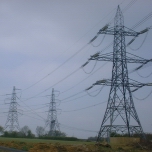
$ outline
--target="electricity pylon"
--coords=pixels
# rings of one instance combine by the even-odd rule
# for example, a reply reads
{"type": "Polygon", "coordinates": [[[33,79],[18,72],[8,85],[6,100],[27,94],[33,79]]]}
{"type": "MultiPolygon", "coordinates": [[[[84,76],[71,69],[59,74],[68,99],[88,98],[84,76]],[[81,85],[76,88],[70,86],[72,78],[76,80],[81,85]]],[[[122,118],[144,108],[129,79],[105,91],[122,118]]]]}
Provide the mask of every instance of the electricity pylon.
{"type": "Polygon", "coordinates": [[[6,120],[5,128],[4,128],[5,130],[8,126],[10,130],[10,132],[14,131],[15,127],[19,132],[20,129],[18,119],[18,114],[17,107],[18,103],[16,101],[16,96],[17,98],[16,93],[16,89],[14,85],[11,99],[11,102],[9,103],[10,105],[8,113],[7,122],[6,120]]]}
{"type": "Polygon", "coordinates": [[[91,56],[90,58],[82,67],[89,63],[90,60],[104,61],[108,61],[113,62],[112,73],[112,77],[110,81],[110,79],[106,79],[100,80],[95,83],[90,87],[85,90],[87,90],[91,89],[94,85],[106,85],[111,87],[110,91],[106,110],[103,119],[98,135],[97,141],[98,141],[102,138],[109,137],[113,134],[125,134],[129,136],[129,137],[134,135],[135,133],[139,134],[143,137],[145,137],[143,131],[142,127],[135,108],[133,101],[132,92],[133,92],[144,86],[152,86],[151,82],[146,84],[138,82],[129,78],[128,75],[127,63],[141,63],[142,65],[136,69],[136,70],[140,68],[147,63],[152,61],[151,59],[149,60],[142,58],[126,52],[125,36],[134,36],[134,38],[127,44],[129,45],[133,42],[136,37],[148,31],[148,28],[140,32],[136,32],[131,29],[125,27],[124,24],[124,18],[119,6],[118,6],[114,21],[114,28],[109,28],[109,25],[104,26],[90,42],[90,43],[94,41],[98,36],[99,34],[103,34],[114,35],[113,53],[100,54],[100,52],[97,53],[91,56]],[[130,89],[133,88],[132,90],[130,89]]]}
{"type": "Polygon", "coordinates": [[[52,89],[51,99],[49,105],[48,117],[47,118],[45,128],[48,126],[49,126],[49,136],[56,136],[56,131],[60,131],[59,122],[58,124],[57,115],[56,103],[55,99],[56,101],[55,96],[54,89],[52,89]]]}

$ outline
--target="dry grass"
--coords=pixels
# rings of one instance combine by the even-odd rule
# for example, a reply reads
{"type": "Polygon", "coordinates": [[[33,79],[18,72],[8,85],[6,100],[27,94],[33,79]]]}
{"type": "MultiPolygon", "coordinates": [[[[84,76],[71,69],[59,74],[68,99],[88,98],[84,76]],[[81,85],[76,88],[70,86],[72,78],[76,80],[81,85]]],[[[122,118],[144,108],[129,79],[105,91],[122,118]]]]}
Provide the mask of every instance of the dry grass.
{"type": "MultiPolygon", "coordinates": [[[[73,142],[67,141],[57,141],[47,140],[31,139],[5,138],[0,138],[0,146],[8,147],[22,150],[32,152],[152,152],[152,143],[136,143],[124,145],[122,146],[118,145],[112,146],[112,148],[108,145],[98,144],[100,145],[94,145],[96,144],[92,142],[88,142],[72,141],[73,142]]],[[[0,151],[1,152],[7,152],[5,151],[0,151]]]]}

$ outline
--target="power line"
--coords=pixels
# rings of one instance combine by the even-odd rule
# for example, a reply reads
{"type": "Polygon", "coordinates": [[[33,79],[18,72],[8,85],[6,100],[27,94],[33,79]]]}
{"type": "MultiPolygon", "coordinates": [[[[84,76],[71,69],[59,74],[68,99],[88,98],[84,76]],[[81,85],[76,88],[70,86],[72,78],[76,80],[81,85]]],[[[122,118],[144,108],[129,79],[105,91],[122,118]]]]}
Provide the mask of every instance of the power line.
{"type": "Polygon", "coordinates": [[[90,132],[96,132],[97,134],[97,131],[90,130],[84,129],[73,127],[68,126],[60,123],[60,125],[61,127],[73,130],[81,131],[90,132]]]}
{"type": "MultiPolygon", "coordinates": [[[[64,103],[76,100],[82,98],[86,96],[88,96],[88,94],[84,94],[86,95],[83,95],[79,97],[75,98],[71,100],[65,101],[63,101],[63,100],[70,98],[71,98],[71,96],[66,98],[62,100],[62,101],[64,102],[61,102],[61,104],[64,103]]],[[[97,89],[91,92],[92,93],[96,92],[97,91],[102,89],[100,88],[98,89],[97,89]]],[[[85,92],[87,92],[85,90],[79,93],[85,92]]],[[[73,95],[74,96],[77,94],[73,95]]]]}
{"type": "MultiPolygon", "coordinates": [[[[30,116],[26,114],[23,114],[23,116],[26,116],[31,118],[34,119],[42,121],[42,119],[37,118],[30,116]]],[[[43,119],[43,121],[44,121],[44,120],[43,119]]]]}
{"type": "Polygon", "coordinates": [[[136,71],[139,76],[143,78],[147,78],[151,76],[152,75],[152,71],[149,75],[146,76],[142,76],[141,74],[139,74],[138,70],[136,71]]]}
{"type": "Polygon", "coordinates": [[[82,68],[85,73],[88,74],[92,73],[95,68],[97,64],[97,61],[96,61],[91,71],[90,72],[86,72],[82,66],[82,68]]]}
{"type": "MultiPolygon", "coordinates": [[[[48,90],[48,89],[50,89],[52,86],[47,89],[45,91],[41,92],[42,93],[48,90]]],[[[109,46],[111,46],[113,43],[111,43],[107,48],[104,49],[107,49],[109,46]]],[[[26,99],[29,100],[30,99],[33,98],[32,96],[31,98],[28,99],[26,99]]],[[[61,82],[64,80],[60,81],[61,82]]],[[[58,84],[59,82],[57,83],[58,84]]],[[[104,50],[103,50],[104,51],[104,50]]],[[[38,95],[39,95],[39,94],[38,95]]],[[[36,95],[37,96],[37,95],[36,95]]],[[[34,97],[35,97],[35,96],[34,97]]],[[[26,100],[25,101],[26,101],[26,100]]]]}
{"type": "Polygon", "coordinates": [[[103,101],[105,102],[100,102],[100,103],[89,106],[77,109],[65,111],[65,110],[60,111],[62,112],[72,112],[84,110],[90,108],[97,106],[101,104],[103,104],[107,102],[108,101],[103,101]]]}
{"type": "MultiPolygon", "coordinates": [[[[77,52],[69,58],[59,66],[51,72],[36,82],[30,86],[26,88],[23,90],[22,91],[22,92],[34,86],[43,80],[50,75],[56,71],[61,67],[72,58],[79,53],[77,53],[77,52]]],[[[96,26],[94,26],[87,32],[79,39],[70,47],[65,51],[64,52],[64,53],[68,50],[74,45],[78,42],[85,36],[95,27],[100,23],[102,22],[100,21],[103,21],[106,17],[107,19],[107,15],[108,17],[116,8],[113,10],[104,17],[103,16],[103,20],[102,18],[97,24],[94,25],[96,26]]],[[[118,4],[121,5],[125,0],[122,2],[118,4]]]]}
{"type": "MultiPolygon", "coordinates": [[[[22,92],[34,86],[45,79],[46,78],[56,71],[61,67],[72,58],[79,53],[76,53],[73,55],[59,66],[51,72],[36,82],[30,86],[26,88],[23,90],[22,91],[22,92]]],[[[70,47],[64,52],[64,53],[68,50],[74,45],[78,42],[85,36],[95,27],[100,23],[102,22],[100,21],[103,21],[106,17],[107,19],[107,15],[108,16],[117,8],[114,9],[104,17],[96,24],[94,25],[96,26],[94,26],[87,32],[79,39],[70,47]]],[[[125,1],[125,0],[122,1],[124,2],[119,3],[119,5],[123,4],[125,1]]]]}
{"type": "Polygon", "coordinates": [[[84,49],[85,49],[88,44],[85,45],[75,53],[65,61],[55,69],[45,76],[39,80],[35,83],[28,87],[23,90],[22,91],[22,92],[34,86],[46,78],[52,74],[60,68],[66,63],[79,53],[84,49]]]}
{"type": "Polygon", "coordinates": [[[152,93],[152,89],[151,91],[146,97],[142,98],[137,98],[133,93],[134,98],[138,100],[144,100],[148,98],[152,93]]]}
{"type": "MultiPolygon", "coordinates": [[[[66,63],[72,58],[84,49],[87,45],[87,43],[85,46],[80,49],[80,50],[75,53],[63,63],[51,72],[41,79],[39,80],[35,83],[23,90],[22,91],[22,92],[34,86],[49,76],[56,71],[66,63]]],[[[55,86],[57,84],[54,85],[43,91],[34,96],[29,98],[30,99],[40,94],[41,94],[46,91],[55,86]]],[[[104,49],[103,51],[109,48],[113,43],[111,44],[104,49]]],[[[124,1],[121,3],[122,4],[124,1]]]]}
{"type": "Polygon", "coordinates": [[[137,0],[132,0],[122,11],[123,13],[131,7],[137,0]]]}
{"type": "Polygon", "coordinates": [[[136,28],[145,22],[152,17],[152,12],[151,12],[147,15],[141,20],[132,27],[132,29],[135,29],[136,28]]]}
{"type": "Polygon", "coordinates": [[[66,92],[74,88],[86,80],[98,71],[105,66],[108,62],[104,62],[106,63],[101,66],[91,74],[85,78],[81,81],[79,82],[75,85],[66,90],[62,92],[61,93],[61,94],[66,92]]]}
{"type": "Polygon", "coordinates": [[[45,120],[45,119],[38,114],[36,114],[38,113],[34,111],[31,107],[24,103],[26,102],[23,101],[19,98],[18,98],[21,102],[25,104],[33,113],[34,114],[35,114],[42,119],[45,120]]]}
{"type": "Polygon", "coordinates": [[[139,47],[135,49],[130,47],[130,45],[128,46],[131,50],[136,51],[140,49],[143,45],[147,37],[148,33],[147,31],[145,37],[143,41],[139,47]]]}
{"type": "Polygon", "coordinates": [[[94,97],[96,97],[98,94],[99,96],[99,94],[105,86],[103,85],[99,91],[96,95],[91,95],[88,91],[87,89],[86,92],[87,92],[89,96],[94,97]]]}

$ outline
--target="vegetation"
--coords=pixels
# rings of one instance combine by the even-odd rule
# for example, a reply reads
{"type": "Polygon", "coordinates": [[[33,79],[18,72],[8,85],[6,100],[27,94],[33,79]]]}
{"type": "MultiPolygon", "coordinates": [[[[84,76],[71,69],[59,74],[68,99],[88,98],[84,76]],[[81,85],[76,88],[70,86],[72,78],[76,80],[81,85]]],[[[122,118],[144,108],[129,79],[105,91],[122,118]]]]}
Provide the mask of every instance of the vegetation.
{"type": "Polygon", "coordinates": [[[20,138],[34,138],[35,136],[29,128],[28,126],[24,126],[23,129],[22,127],[20,131],[15,131],[9,132],[11,131],[4,131],[4,129],[1,136],[3,137],[7,137],[20,138]]]}
{"type": "Polygon", "coordinates": [[[4,131],[3,127],[1,125],[0,127],[0,133],[1,137],[6,137],[21,138],[35,138],[46,139],[61,140],[72,140],[74,141],[78,139],[76,138],[70,137],[66,137],[66,134],[64,132],[58,131],[57,130],[51,133],[49,132],[45,132],[44,128],[40,126],[37,126],[36,131],[37,137],[35,137],[35,133],[34,135],[28,126],[25,126],[20,129],[20,131],[11,131],[13,132],[8,131],[4,131]]]}
{"type": "MultiPolygon", "coordinates": [[[[149,152],[150,149],[152,149],[152,134],[150,133],[146,133],[147,141],[142,142],[138,143],[133,143],[126,146],[123,145],[122,147],[120,146],[112,147],[106,143],[107,144],[101,143],[96,144],[96,142],[97,136],[93,137],[89,137],[86,141],[78,139],[74,137],[66,137],[66,133],[58,131],[53,132],[53,134],[49,132],[45,132],[44,128],[39,126],[36,128],[36,132],[37,138],[31,131],[28,126],[24,126],[19,132],[15,131],[12,132],[4,131],[3,127],[0,126],[0,135],[1,133],[0,142],[0,146],[8,147],[22,150],[32,152],[39,151],[43,150],[43,151],[64,152],[79,152],[81,151],[86,152],[90,151],[95,152],[114,152],[119,151],[124,152],[128,152],[132,151],[137,152],[149,152]],[[55,136],[50,136],[50,135],[54,135],[55,136]]],[[[122,137],[122,135],[112,133],[111,136],[118,137],[122,137]]],[[[139,136],[139,135],[135,134],[134,137],[139,136]]],[[[127,135],[123,135],[124,137],[127,135]]]]}
{"type": "Polygon", "coordinates": [[[37,126],[36,131],[38,137],[42,137],[45,133],[45,129],[43,127],[39,126],[37,126]]]}

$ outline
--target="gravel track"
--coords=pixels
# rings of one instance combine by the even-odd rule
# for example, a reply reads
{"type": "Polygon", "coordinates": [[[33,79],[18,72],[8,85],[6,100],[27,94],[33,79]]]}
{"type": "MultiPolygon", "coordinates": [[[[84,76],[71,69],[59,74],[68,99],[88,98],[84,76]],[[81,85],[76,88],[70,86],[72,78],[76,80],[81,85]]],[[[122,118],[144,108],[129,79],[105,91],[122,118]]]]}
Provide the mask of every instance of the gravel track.
{"type": "Polygon", "coordinates": [[[1,146],[0,147],[0,152],[1,152],[2,149],[4,152],[28,152],[26,151],[25,151],[14,149],[1,146]]]}

